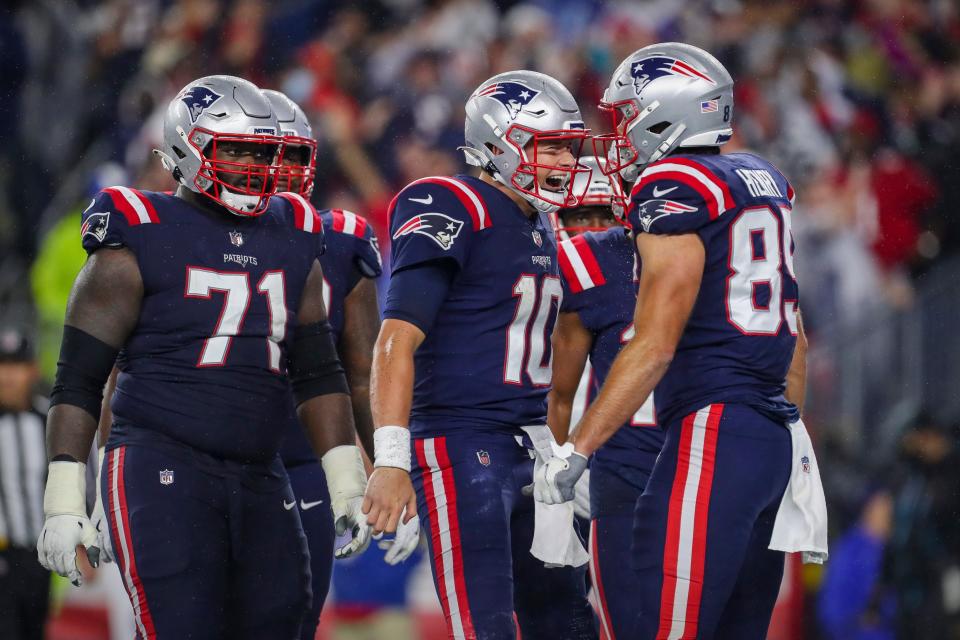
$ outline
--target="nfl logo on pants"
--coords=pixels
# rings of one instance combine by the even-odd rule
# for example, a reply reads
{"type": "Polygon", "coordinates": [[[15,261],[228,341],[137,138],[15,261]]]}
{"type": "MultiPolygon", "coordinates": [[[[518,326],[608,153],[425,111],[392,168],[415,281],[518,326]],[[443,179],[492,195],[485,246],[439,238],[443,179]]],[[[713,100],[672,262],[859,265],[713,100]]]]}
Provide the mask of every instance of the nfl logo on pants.
{"type": "Polygon", "coordinates": [[[160,483],[163,485],[171,485],[174,481],[174,471],[167,469],[159,471],[160,483]]]}

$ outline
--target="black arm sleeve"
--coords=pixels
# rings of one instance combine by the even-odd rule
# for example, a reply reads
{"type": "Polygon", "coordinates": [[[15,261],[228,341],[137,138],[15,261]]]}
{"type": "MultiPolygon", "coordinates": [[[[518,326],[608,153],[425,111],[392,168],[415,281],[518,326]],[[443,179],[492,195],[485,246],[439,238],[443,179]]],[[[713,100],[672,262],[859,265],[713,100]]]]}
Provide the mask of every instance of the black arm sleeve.
{"type": "Polygon", "coordinates": [[[318,396],[336,393],[349,393],[349,389],[343,369],[334,344],[331,327],[327,321],[322,321],[300,326],[295,329],[289,356],[288,370],[295,400],[298,406],[304,402],[318,396]]]}
{"type": "Polygon", "coordinates": [[[432,327],[439,310],[446,298],[450,287],[458,269],[457,265],[451,260],[438,260],[416,265],[393,273],[391,278],[384,310],[384,318],[399,319],[415,325],[426,335],[432,327]]]}
{"type": "Polygon", "coordinates": [[[66,324],[64,329],[59,360],[54,384],[50,398],[50,405],[67,404],[82,408],[99,421],[104,387],[116,360],[119,351],[82,330],[66,324]]]}

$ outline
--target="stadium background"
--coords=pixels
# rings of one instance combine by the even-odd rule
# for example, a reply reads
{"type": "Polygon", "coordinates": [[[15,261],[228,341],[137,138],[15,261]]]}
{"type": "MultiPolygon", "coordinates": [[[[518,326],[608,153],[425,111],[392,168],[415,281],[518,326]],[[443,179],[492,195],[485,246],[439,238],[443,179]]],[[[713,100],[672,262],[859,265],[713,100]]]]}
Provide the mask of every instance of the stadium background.
{"type": "MultiPolygon", "coordinates": [[[[735,136],[726,149],[749,149],[770,158],[790,178],[798,194],[794,219],[803,312],[811,343],[807,420],[817,444],[830,507],[833,558],[824,570],[791,568],[772,638],[960,638],[960,392],[960,341],[954,329],[960,298],[960,228],[955,215],[960,196],[960,4],[946,0],[735,0],[615,2],[596,0],[357,0],[6,0],[0,17],[0,325],[21,327],[35,337],[46,377],[53,373],[67,292],[84,258],[78,239],[79,213],[99,187],[120,183],[151,190],[171,187],[149,150],[158,145],[162,108],[178,89],[197,76],[228,72],[285,92],[307,110],[319,141],[318,178],[313,198],[318,205],[351,209],[371,219],[383,244],[386,207],[395,190],[423,175],[457,173],[464,165],[455,147],[462,142],[463,101],[481,80],[504,69],[529,68],[551,74],[572,89],[590,126],[603,130],[595,106],[614,66],[634,49],[657,41],[681,40],[709,49],[728,67],[736,81],[735,136]],[[861,540],[868,540],[882,560],[868,568],[861,540]]],[[[61,607],[49,637],[103,638],[103,590],[94,585],[80,590],[56,590],[61,607]]],[[[413,609],[429,627],[438,610],[429,580],[420,566],[408,590],[413,609]]],[[[362,619],[365,609],[343,606],[340,613],[362,619]]]]}

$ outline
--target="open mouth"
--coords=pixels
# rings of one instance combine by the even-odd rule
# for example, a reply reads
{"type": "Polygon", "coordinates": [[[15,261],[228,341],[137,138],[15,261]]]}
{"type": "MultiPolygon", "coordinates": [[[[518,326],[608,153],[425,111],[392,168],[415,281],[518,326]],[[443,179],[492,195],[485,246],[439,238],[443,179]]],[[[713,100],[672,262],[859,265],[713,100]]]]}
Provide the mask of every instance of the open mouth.
{"type": "Polygon", "coordinates": [[[562,193],[566,192],[569,176],[561,175],[552,175],[547,177],[544,183],[544,188],[549,191],[556,193],[562,193]]]}

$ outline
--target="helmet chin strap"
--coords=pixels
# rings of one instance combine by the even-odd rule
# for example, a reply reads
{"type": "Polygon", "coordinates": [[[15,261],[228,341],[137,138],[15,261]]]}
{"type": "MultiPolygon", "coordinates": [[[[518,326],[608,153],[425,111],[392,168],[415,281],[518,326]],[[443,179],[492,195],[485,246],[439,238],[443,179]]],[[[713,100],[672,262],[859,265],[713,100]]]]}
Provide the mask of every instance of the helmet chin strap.
{"type": "Polygon", "coordinates": [[[249,213],[254,211],[258,207],[262,200],[261,196],[246,195],[232,192],[226,185],[221,185],[220,199],[229,206],[249,213]]]}

